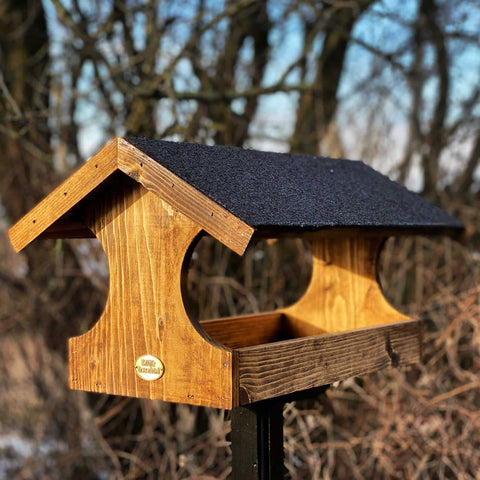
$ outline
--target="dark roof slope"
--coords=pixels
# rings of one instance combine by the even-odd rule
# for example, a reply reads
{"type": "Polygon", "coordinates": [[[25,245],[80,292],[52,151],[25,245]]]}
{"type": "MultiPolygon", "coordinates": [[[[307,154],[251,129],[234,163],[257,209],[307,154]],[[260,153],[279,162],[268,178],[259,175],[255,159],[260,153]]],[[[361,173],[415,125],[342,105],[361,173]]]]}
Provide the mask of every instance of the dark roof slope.
{"type": "Polygon", "coordinates": [[[304,231],[333,227],[377,227],[397,229],[415,229],[433,231],[455,230],[463,228],[461,222],[359,161],[335,159],[295,154],[283,154],[220,146],[211,146],[189,143],[180,143],[140,138],[126,138],[130,143],[254,228],[263,229],[304,231]]]}

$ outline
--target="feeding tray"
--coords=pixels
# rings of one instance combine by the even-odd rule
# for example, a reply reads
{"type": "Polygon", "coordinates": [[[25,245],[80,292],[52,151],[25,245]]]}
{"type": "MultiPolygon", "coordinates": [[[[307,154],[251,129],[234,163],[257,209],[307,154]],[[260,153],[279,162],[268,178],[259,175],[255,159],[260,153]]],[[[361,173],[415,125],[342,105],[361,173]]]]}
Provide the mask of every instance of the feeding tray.
{"type": "Polygon", "coordinates": [[[11,228],[8,234],[17,252],[37,238],[98,237],[107,257],[110,273],[110,287],[105,309],[97,323],[87,333],[69,340],[69,379],[71,388],[230,409],[242,405],[311,388],[392,366],[403,366],[420,361],[421,325],[395,310],[384,298],[377,280],[377,259],[384,240],[394,234],[459,234],[462,223],[360,162],[287,154],[135,138],[115,138],[11,228]],[[240,256],[254,238],[301,237],[311,242],[313,257],[312,278],[305,294],[293,305],[273,312],[199,322],[189,314],[185,303],[186,273],[191,253],[201,235],[210,234],[240,256]]]}

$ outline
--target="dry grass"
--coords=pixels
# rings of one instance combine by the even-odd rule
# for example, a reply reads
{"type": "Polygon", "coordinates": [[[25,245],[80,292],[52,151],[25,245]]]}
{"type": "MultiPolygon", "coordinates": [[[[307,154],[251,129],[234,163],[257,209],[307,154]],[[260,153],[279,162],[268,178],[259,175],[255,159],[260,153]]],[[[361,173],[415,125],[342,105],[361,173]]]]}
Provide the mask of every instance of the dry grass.
{"type": "MultiPolygon", "coordinates": [[[[475,479],[480,471],[480,341],[480,261],[474,233],[465,246],[446,239],[405,239],[388,241],[382,259],[382,280],[387,296],[398,308],[425,320],[424,362],[407,371],[389,370],[333,385],[325,395],[313,400],[288,404],[285,409],[285,453],[289,479],[475,479]]],[[[16,446],[0,444],[0,467],[9,468],[8,478],[31,479],[81,478],[154,479],[227,479],[230,473],[229,423],[222,411],[130,399],[91,395],[68,391],[62,370],[66,370],[63,357],[47,349],[41,340],[23,336],[10,343],[2,358],[10,373],[12,357],[20,375],[3,375],[1,399],[3,407],[1,422],[3,433],[30,440],[30,450],[20,456],[16,446]]],[[[189,278],[201,318],[271,309],[290,302],[300,294],[309,279],[308,256],[301,242],[261,243],[241,260],[222,247],[205,241],[198,247],[189,278]],[[291,276],[292,265],[296,265],[299,273],[291,276]]],[[[18,300],[12,275],[1,278],[3,301],[18,300]]],[[[460,212],[467,225],[478,225],[477,208],[465,207],[460,212]]],[[[11,305],[0,313],[9,320],[3,334],[14,331],[11,305]]]]}

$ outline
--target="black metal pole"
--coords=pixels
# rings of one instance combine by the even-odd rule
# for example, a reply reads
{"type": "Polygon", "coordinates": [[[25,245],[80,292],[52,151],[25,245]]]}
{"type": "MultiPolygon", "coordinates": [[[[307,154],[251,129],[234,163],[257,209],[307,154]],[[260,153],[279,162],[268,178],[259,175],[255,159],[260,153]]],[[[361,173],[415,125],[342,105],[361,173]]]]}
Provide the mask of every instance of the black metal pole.
{"type": "Polygon", "coordinates": [[[254,403],[233,409],[231,415],[232,480],[283,480],[287,471],[284,465],[283,430],[283,407],[286,402],[316,397],[327,390],[328,386],[316,388],[254,403]]]}
{"type": "Polygon", "coordinates": [[[232,430],[231,434],[232,448],[232,480],[279,480],[284,478],[285,469],[284,464],[283,435],[283,400],[272,399],[245,406],[239,407],[232,410],[231,417],[232,430]]]}

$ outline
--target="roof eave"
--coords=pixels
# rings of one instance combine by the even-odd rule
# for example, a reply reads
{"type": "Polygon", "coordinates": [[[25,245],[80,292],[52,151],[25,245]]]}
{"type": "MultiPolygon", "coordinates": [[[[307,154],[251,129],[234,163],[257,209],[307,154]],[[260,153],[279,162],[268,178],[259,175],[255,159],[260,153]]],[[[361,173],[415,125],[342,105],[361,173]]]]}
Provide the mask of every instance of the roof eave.
{"type": "Polygon", "coordinates": [[[78,169],[59,186],[14,225],[10,229],[8,233],[13,248],[19,252],[39,236],[60,238],[63,232],[70,236],[85,236],[81,225],[61,221],[62,217],[118,169],[128,175],[194,221],[215,238],[240,255],[244,252],[255,230],[223,208],[122,138],[117,137],[110,142],[100,151],[78,169]]]}
{"type": "Polygon", "coordinates": [[[255,225],[255,238],[270,238],[293,237],[309,239],[320,237],[344,237],[352,236],[391,237],[411,236],[415,235],[424,236],[448,236],[460,242],[465,234],[464,226],[440,225],[427,226],[421,225],[345,225],[341,226],[337,225],[329,225],[305,227],[255,225]]]}
{"type": "Polygon", "coordinates": [[[133,178],[148,190],[154,193],[202,227],[205,231],[238,254],[242,255],[250,241],[255,229],[246,223],[178,176],[131,144],[127,140],[120,138],[118,145],[118,152],[119,170],[133,178]]]}
{"type": "Polygon", "coordinates": [[[42,234],[108,177],[118,168],[118,138],[110,142],[87,162],[80,167],[76,171],[9,229],[8,234],[12,245],[17,253],[42,234]]]}

